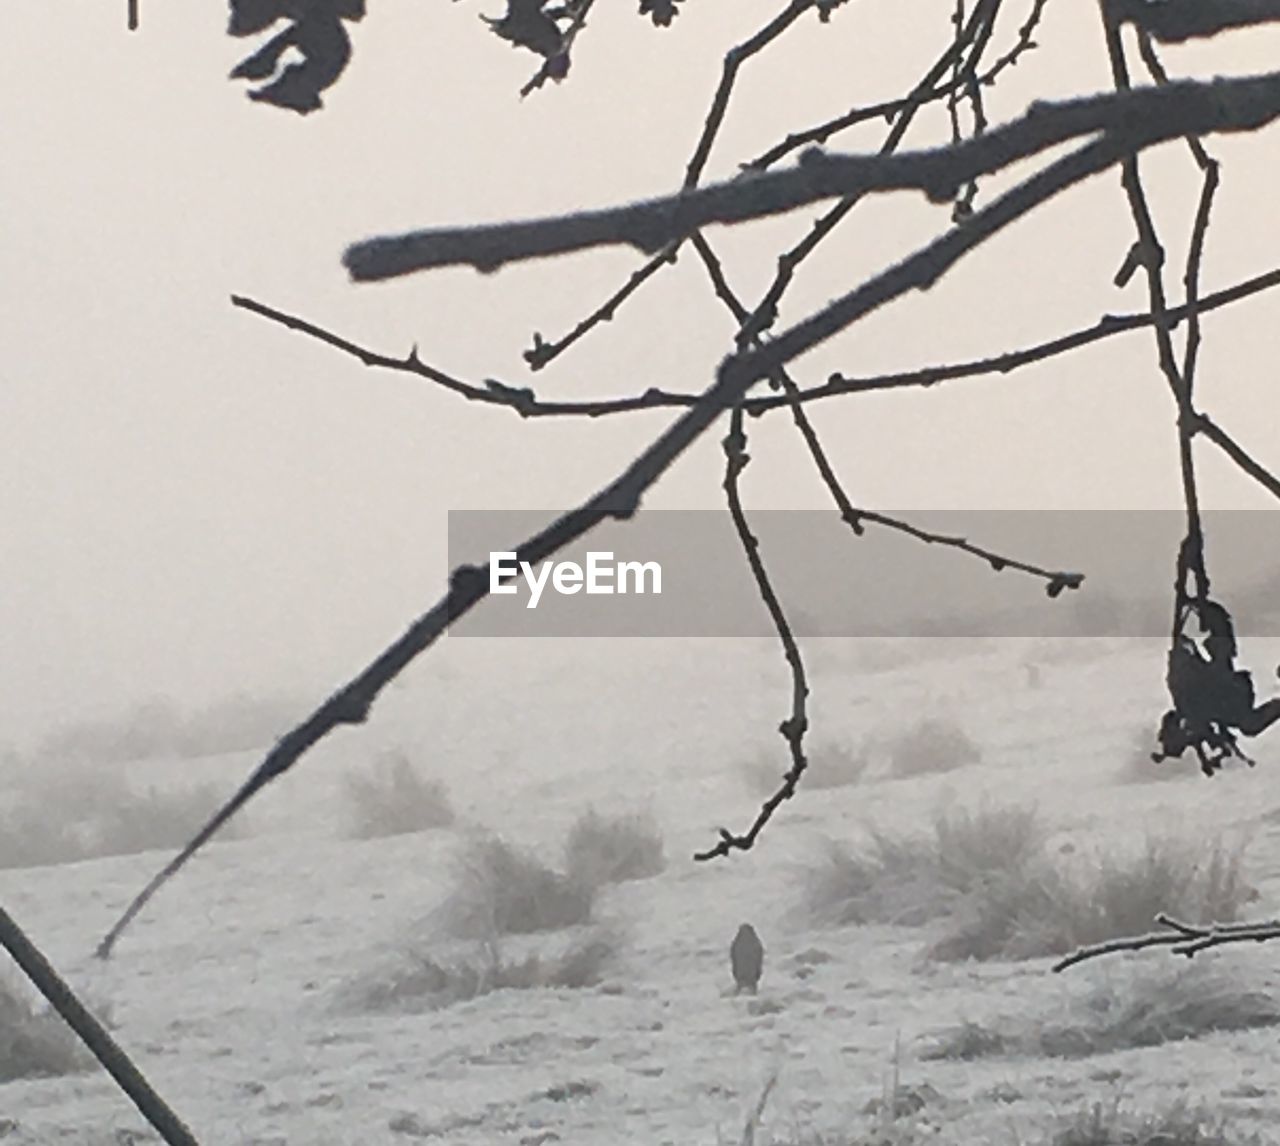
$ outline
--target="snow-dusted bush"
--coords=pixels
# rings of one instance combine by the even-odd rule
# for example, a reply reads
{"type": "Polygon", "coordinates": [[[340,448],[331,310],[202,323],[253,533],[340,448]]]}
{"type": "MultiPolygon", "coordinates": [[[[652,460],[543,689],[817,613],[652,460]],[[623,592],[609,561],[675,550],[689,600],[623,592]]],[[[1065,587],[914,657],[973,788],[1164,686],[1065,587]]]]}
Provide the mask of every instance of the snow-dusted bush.
{"type": "Polygon", "coordinates": [[[590,808],[572,825],[565,842],[565,867],[571,879],[579,883],[604,884],[647,878],[658,875],[666,866],[662,834],[653,816],[647,812],[607,817],[590,808]]]}
{"type": "Polygon", "coordinates": [[[441,1008],[502,989],[581,989],[599,984],[603,971],[616,954],[616,941],[610,933],[594,930],[578,935],[554,949],[529,952],[519,957],[504,957],[497,943],[485,943],[469,955],[442,956],[415,949],[405,950],[381,968],[360,974],[338,989],[338,1006],[363,1011],[414,1011],[441,1008]]]}
{"type": "MultiPolygon", "coordinates": [[[[99,765],[42,771],[38,780],[24,783],[11,797],[0,815],[0,869],[71,863],[98,857],[181,847],[210,819],[227,795],[218,785],[181,783],[137,788],[117,771],[99,765]]],[[[243,836],[249,828],[241,815],[220,829],[218,841],[243,836]]]]}
{"type": "MultiPolygon", "coordinates": [[[[164,850],[180,848],[215,814],[229,794],[213,782],[194,785],[150,786],[144,789],[123,788],[116,801],[102,808],[87,821],[85,832],[89,854],[94,856],[123,855],[158,849],[164,850]]],[[[245,836],[249,829],[242,813],[219,829],[217,840],[224,841],[245,836]]]]}
{"type": "Polygon", "coordinates": [[[858,850],[830,841],[820,862],[807,873],[804,892],[809,915],[818,921],[839,924],[875,922],[919,926],[951,911],[981,884],[1020,870],[1043,853],[1045,832],[1034,809],[1018,806],[983,806],[973,810],[957,808],[940,812],[933,820],[932,832],[901,836],[872,832],[868,845],[858,850]]]}
{"type": "Polygon", "coordinates": [[[547,867],[534,854],[510,845],[495,835],[481,834],[467,839],[454,856],[454,887],[443,907],[444,918],[456,935],[482,938],[553,930],[587,922],[591,915],[597,884],[576,879],[547,867]]]}
{"type": "Polygon", "coordinates": [[[893,737],[886,746],[889,773],[898,777],[910,777],[947,771],[978,762],[981,757],[980,749],[964,729],[951,719],[940,717],[929,717],[893,737]]]}
{"type": "Polygon", "coordinates": [[[900,838],[873,832],[869,844],[856,849],[835,840],[827,840],[818,861],[805,872],[802,891],[805,910],[814,922],[824,924],[886,923],[918,926],[944,912],[951,896],[940,884],[931,842],[925,835],[900,838]]]}
{"type": "Polygon", "coordinates": [[[444,783],[437,779],[425,779],[402,752],[388,752],[376,759],[371,773],[349,772],[344,776],[344,793],[351,833],[356,838],[367,839],[448,827],[453,824],[455,817],[444,783]]]}
{"type": "Polygon", "coordinates": [[[0,1083],[31,1077],[49,1077],[81,1072],[94,1066],[93,1059],[61,1017],[47,1006],[37,1007],[29,994],[5,979],[0,978],[0,1083]]]}
{"type": "Polygon", "coordinates": [[[1065,954],[1074,948],[1151,930],[1161,911],[1191,923],[1235,921],[1254,892],[1242,876],[1243,846],[1228,847],[1220,840],[1206,841],[1148,835],[1139,851],[1112,850],[1068,867],[1044,857],[1012,867],[998,878],[981,881],[966,899],[944,934],[930,947],[930,957],[944,960],[1020,958],[1065,954]]]}
{"type": "Polygon", "coordinates": [[[1280,1025],[1280,1003],[1267,993],[1249,988],[1238,976],[1205,970],[1199,963],[1190,967],[1164,963],[1145,965],[1131,976],[1101,980],[1075,1004],[1068,1017],[1049,1020],[1024,1010],[999,1024],[965,1022],[933,1032],[919,1056],[925,1060],[969,1060],[1001,1055],[1076,1058],[1197,1038],[1217,1032],[1253,1029],[1280,1025]]]}

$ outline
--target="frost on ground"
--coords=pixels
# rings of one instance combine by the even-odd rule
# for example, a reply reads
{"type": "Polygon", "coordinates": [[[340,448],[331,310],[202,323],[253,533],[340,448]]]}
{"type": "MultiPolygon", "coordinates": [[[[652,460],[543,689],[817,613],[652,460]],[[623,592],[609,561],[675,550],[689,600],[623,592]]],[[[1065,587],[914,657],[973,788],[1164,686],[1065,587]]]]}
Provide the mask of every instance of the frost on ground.
{"type": "MultiPolygon", "coordinates": [[[[256,762],[254,754],[120,765],[81,784],[5,774],[0,795],[11,867],[0,872],[1,897],[206,1144],[740,1144],[775,1146],[1015,1143],[1031,1146],[1223,1146],[1280,1139],[1280,980],[1267,947],[1203,952],[1191,963],[1157,950],[1050,973],[1052,955],[1074,943],[1145,926],[1156,909],[1204,920],[1276,915],[1280,885],[1280,754],[1266,739],[1254,745],[1260,765],[1204,781],[1190,761],[1158,766],[1187,773],[1181,783],[1133,783],[1134,727],[1152,728],[1163,707],[1163,655],[1153,644],[1078,641],[1066,657],[1047,647],[907,641],[829,653],[813,683],[814,738],[828,763],[821,781],[786,803],[754,851],[705,865],[691,860],[721,826],[745,827],[760,804],[756,758],[786,763],[767,739],[788,703],[772,650],[757,657],[741,644],[519,650],[467,654],[425,693],[392,692],[365,728],[335,737],[255,801],[250,835],[221,837],[152,902],[106,964],[91,957],[96,941],[177,844],[160,800],[182,809],[232,789],[256,762]],[[759,994],[735,996],[727,949],[741,922],[752,923],[766,947],[759,994]],[[128,847],[91,848],[109,820],[128,847]],[[1032,684],[1027,664],[1049,666],[1032,684]]],[[[125,1099],[34,1001],[15,971],[0,991],[0,1141],[28,1145],[154,1141],[125,1099]]]]}

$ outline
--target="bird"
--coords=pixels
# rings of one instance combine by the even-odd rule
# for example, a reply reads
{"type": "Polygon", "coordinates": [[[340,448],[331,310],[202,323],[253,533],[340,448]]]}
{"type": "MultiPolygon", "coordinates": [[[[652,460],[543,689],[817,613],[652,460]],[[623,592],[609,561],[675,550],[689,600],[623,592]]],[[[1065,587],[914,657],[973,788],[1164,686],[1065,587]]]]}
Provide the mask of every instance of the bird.
{"type": "Polygon", "coordinates": [[[736,986],[735,994],[741,992],[744,988],[755,994],[762,974],[764,955],[763,945],[754,928],[749,923],[742,923],[730,947],[731,966],[736,986]]]}

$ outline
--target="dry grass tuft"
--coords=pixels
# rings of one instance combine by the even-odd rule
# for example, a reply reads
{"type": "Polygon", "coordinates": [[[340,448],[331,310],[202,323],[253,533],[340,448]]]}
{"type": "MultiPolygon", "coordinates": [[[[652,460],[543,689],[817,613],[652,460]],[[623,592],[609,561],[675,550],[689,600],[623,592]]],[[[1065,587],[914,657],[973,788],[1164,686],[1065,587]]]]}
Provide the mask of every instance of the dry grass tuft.
{"type": "MultiPolygon", "coordinates": [[[[0,868],[18,868],[72,863],[99,857],[180,848],[210,819],[227,797],[222,787],[211,783],[134,787],[119,770],[105,766],[84,766],[45,770],[37,781],[23,783],[12,795],[0,817],[0,868]]],[[[241,814],[219,830],[215,843],[247,835],[248,822],[241,814]]]]}
{"type": "Polygon", "coordinates": [[[589,808],[572,825],[565,842],[565,867],[570,879],[581,884],[598,885],[650,878],[659,874],[666,868],[662,834],[652,813],[634,813],[618,816],[606,816],[589,808]]]}
{"type": "Polygon", "coordinates": [[[96,1065],[89,1053],[59,1015],[46,1006],[37,1007],[29,993],[5,979],[0,979],[0,1083],[26,1078],[59,1076],[87,1071],[96,1065]]]}
{"type": "Polygon", "coordinates": [[[1020,959],[1064,954],[1078,947],[1150,931],[1161,911],[1191,923],[1232,922],[1253,893],[1242,874],[1243,844],[1230,848],[1218,839],[1206,842],[1149,835],[1138,852],[1107,851],[1081,866],[1057,866],[1045,855],[1029,855],[1023,862],[976,884],[940,938],[927,950],[930,958],[947,961],[1003,958],[1020,959]]]}
{"type": "Polygon", "coordinates": [[[371,774],[348,772],[344,778],[345,797],[352,836],[359,839],[377,838],[447,827],[454,823],[455,817],[444,783],[437,779],[424,779],[403,752],[394,751],[382,754],[376,761],[371,774]]]}
{"type": "Polygon", "coordinates": [[[919,926],[957,910],[961,902],[981,885],[1012,876],[1043,851],[1045,832],[1034,809],[1017,806],[996,807],[982,806],[974,810],[952,809],[935,815],[932,833],[898,837],[872,831],[868,846],[856,851],[832,840],[818,865],[809,872],[805,888],[806,907],[813,920],[830,924],[877,923],[919,926]]]}
{"type": "Polygon", "coordinates": [[[494,835],[480,834],[467,839],[454,856],[454,889],[442,907],[445,922],[457,936],[489,940],[497,936],[542,932],[581,924],[590,921],[597,886],[551,869],[529,852],[516,848],[494,835]]]}
{"type": "Polygon", "coordinates": [[[1000,1026],[968,1022],[934,1032],[921,1057],[927,1060],[972,1060],[991,1056],[1014,1055],[1034,1057],[1077,1058],[1198,1038],[1217,1032],[1256,1029],[1280,1025],[1280,1004],[1267,993],[1249,989],[1237,979],[1196,965],[1188,967],[1143,964],[1137,971],[1118,982],[1111,979],[1100,982],[1074,1004],[1068,1017],[1049,1020],[1025,1014],[1000,1026]]]}
{"type": "Polygon", "coordinates": [[[940,717],[929,717],[890,740],[886,746],[889,773],[895,777],[905,778],[944,772],[978,762],[981,758],[981,750],[964,729],[952,720],[940,717]]]}
{"type": "Polygon", "coordinates": [[[439,957],[417,949],[405,950],[382,968],[355,976],[340,988],[335,1001],[342,1008],[364,1012],[412,1012],[442,1008],[500,990],[559,989],[583,989],[599,984],[604,971],[616,956],[617,944],[614,935],[597,930],[578,936],[552,950],[531,951],[518,958],[505,958],[497,943],[485,943],[469,956],[439,957]]]}

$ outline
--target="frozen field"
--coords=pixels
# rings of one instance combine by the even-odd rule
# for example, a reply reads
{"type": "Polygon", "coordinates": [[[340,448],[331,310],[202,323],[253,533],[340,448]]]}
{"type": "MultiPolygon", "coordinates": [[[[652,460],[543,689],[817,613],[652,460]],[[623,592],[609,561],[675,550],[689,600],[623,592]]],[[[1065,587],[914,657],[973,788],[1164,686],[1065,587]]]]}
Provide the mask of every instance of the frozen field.
{"type": "MultiPolygon", "coordinates": [[[[1096,1104],[1141,1115],[1200,1104],[1228,1122],[1221,1141],[1280,1140],[1280,1032],[1273,1028],[1211,1032],[1163,1045],[1051,1056],[1032,1036],[1186,966],[1161,950],[1104,959],[1055,976],[1050,959],[942,961],[925,957],[948,917],[913,926],[826,923],[805,911],[806,891],[828,838],[860,845],[869,834],[928,831],[938,810],[1035,804],[1048,827],[1047,854],[1082,864],[1099,843],[1140,848],[1147,830],[1248,841],[1243,872],[1258,892],[1245,914],[1271,916],[1280,893],[1280,741],[1252,744],[1260,766],[1203,779],[1188,758],[1174,781],[1131,782],[1126,773],[1137,729],[1153,727],[1164,707],[1162,651],[1151,643],[1086,642],[831,644],[813,656],[812,743],[868,750],[868,770],[855,784],[800,790],[749,854],[696,864],[690,854],[714,842],[717,825],[745,829],[761,799],[749,765],[767,751],[784,767],[777,727],[790,695],[777,651],[745,641],[603,646],[584,641],[494,658],[490,646],[453,644],[439,667],[419,667],[376,708],[368,728],[336,735],[248,808],[249,836],[213,844],[150,904],[105,964],[91,957],[96,942],[169,851],[0,871],[2,902],[91,1003],[108,1009],[116,1036],[205,1144],[676,1144],[916,1142],[1050,1144],[1063,1122],[1096,1104]],[[589,805],[608,815],[650,811],[661,829],[667,865],[656,877],[605,886],[591,916],[616,950],[592,986],[497,990],[445,1006],[358,1007],[349,989],[418,950],[441,960],[475,958],[481,943],[451,937],[436,910],[451,891],[456,851],[477,824],[560,865],[565,834],[589,805]],[[370,839],[350,838],[344,781],[389,747],[404,750],[424,775],[443,781],[458,818],[451,828],[370,839]],[[891,773],[887,744],[931,715],[965,728],[982,758],[950,770],[905,777],[891,773]],[[733,996],[727,947],[740,921],[753,922],[767,949],[760,994],[733,996]],[[1023,1032],[994,1051],[938,1058],[946,1030],[966,1022],[988,1032],[1023,1032]],[[896,1088],[924,1104],[891,1127],[870,1105],[896,1088]],[[774,1077],[754,1139],[743,1128],[774,1077]]],[[[100,1070],[0,1085],[5,1144],[152,1141],[141,1118],[100,1070]]],[[[1210,980],[1280,1000],[1273,950],[1205,952],[1182,989],[1192,997],[1210,980]]],[[[256,753],[129,766],[133,783],[214,782],[228,791],[255,766],[256,753]]],[[[582,929],[503,939],[503,955],[561,951],[582,929]]],[[[1276,648],[1245,645],[1261,693],[1272,691],[1276,648]]]]}

